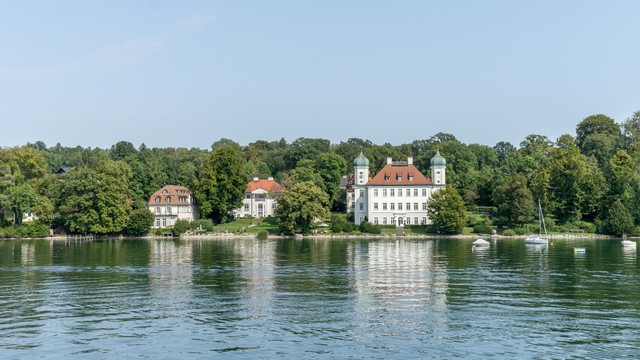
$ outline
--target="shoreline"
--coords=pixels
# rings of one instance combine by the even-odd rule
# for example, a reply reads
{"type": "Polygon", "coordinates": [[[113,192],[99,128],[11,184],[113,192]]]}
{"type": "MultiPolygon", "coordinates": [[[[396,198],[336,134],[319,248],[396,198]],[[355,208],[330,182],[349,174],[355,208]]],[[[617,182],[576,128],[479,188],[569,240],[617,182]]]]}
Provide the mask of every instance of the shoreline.
{"type": "MultiPolygon", "coordinates": [[[[461,240],[482,238],[496,240],[523,239],[530,235],[523,235],[505,236],[501,235],[485,236],[474,234],[440,235],[438,234],[326,234],[294,235],[290,236],[269,234],[267,239],[313,239],[318,240],[322,239],[329,240],[372,239],[440,239],[444,238],[461,240]]],[[[1,240],[41,240],[60,241],[64,240],[81,241],[92,241],[98,239],[110,239],[123,240],[140,239],[155,240],[162,239],[195,240],[243,239],[252,239],[257,237],[257,234],[251,233],[238,234],[236,233],[221,233],[217,234],[187,235],[182,235],[178,237],[173,237],[153,235],[139,236],[97,236],[72,236],[60,235],[43,238],[2,238],[1,240]]],[[[586,235],[572,234],[554,234],[546,236],[550,239],[564,240],[577,239],[598,239],[602,240],[613,239],[617,239],[618,237],[607,235],[590,234],[586,235]]],[[[628,239],[637,239],[640,237],[628,237],[628,239]]]]}

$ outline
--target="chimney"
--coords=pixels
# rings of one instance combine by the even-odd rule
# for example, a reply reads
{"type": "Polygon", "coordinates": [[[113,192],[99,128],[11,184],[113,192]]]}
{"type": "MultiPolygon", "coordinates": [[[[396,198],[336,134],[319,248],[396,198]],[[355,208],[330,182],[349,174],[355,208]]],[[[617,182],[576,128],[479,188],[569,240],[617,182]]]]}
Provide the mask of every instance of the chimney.
{"type": "Polygon", "coordinates": [[[407,159],[407,164],[409,165],[413,165],[413,158],[414,157],[410,156],[407,159]]]}
{"type": "Polygon", "coordinates": [[[253,177],[253,181],[258,181],[259,179],[259,177],[253,177]]]}
{"type": "Polygon", "coordinates": [[[391,157],[387,157],[387,165],[391,165],[392,163],[392,159],[391,157]]]}

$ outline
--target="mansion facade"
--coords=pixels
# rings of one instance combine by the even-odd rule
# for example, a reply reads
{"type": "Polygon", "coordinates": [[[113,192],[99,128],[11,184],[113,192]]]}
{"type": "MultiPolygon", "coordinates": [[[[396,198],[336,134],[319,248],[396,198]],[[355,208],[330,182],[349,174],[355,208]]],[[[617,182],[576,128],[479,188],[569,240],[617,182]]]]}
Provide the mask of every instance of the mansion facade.
{"type": "Polygon", "coordinates": [[[243,200],[243,205],[239,208],[233,211],[235,217],[247,217],[260,218],[275,215],[275,210],[277,207],[277,199],[284,191],[281,185],[276,182],[270,177],[266,179],[260,179],[256,176],[252,181],[248,183],[243,200]]]}
{"type": "Polygon", "coordinates": [[[196,204],[193,192],[185,187],[176,185],[166,185],[151,195],[148,204],[149,210],[153,213],[155,218],[152,228],[161,228],[173,226],[177,220],[184,220],[191,221],[199,219],[199,213],[196,204]]]}
{"type": "Polygon", "coordinates": [[[347,193],[347,212],[354,212],[354,220],[357,225],[366,220],[373,224],[402,226],[407,225],[426,225],[432,223],[427,214],[427,204],[434,192],[444,188],[446,184],[446,161],[438,152],[431,160],[431,179],[421,173],[413,163],[413,158],[408,156],[407,161],[394,161],[389,157],[385,166],[372,178],[369,174],[369,160],[361,153],[354,161],[354,172],[352,176],[348,176],[347,193]]]}

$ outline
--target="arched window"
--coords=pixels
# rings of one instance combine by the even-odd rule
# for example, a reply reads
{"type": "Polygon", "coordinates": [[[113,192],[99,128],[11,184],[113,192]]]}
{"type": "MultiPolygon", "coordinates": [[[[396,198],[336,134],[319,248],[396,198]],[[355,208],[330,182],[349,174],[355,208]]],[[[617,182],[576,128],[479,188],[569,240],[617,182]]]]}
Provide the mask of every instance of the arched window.
{"type": "Polygon", "coordinates": [[[171,203],[171,197],[169,196],[167,196],[165,200],[166,203],[171,203]]]}
{"type": "Polygon", "coordinates": [[[155,199],[155,203],[160,203],[161,201],[161,197],[159,196],[158,195],[155,199]]]}

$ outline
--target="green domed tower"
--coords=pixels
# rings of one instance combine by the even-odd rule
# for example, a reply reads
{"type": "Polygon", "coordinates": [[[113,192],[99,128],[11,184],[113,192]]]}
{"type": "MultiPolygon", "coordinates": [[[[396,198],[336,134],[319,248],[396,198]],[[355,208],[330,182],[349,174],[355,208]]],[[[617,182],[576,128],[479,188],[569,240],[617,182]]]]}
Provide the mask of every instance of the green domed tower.
{"type": "Polygon", "coordinates": [[[445,158],[441,156],[438,150],[435,156],[431,159],[430,163],[431,167],[431,179],[435,185],[446,185],[446,162],[445,158]]]}
{"type": "Polygon", "coordinates": [[[361,151],[358,157],[354,161],[354,185],[363,185],[367,183],[369,178],[369,160],[365,157],[361,151]]]}

